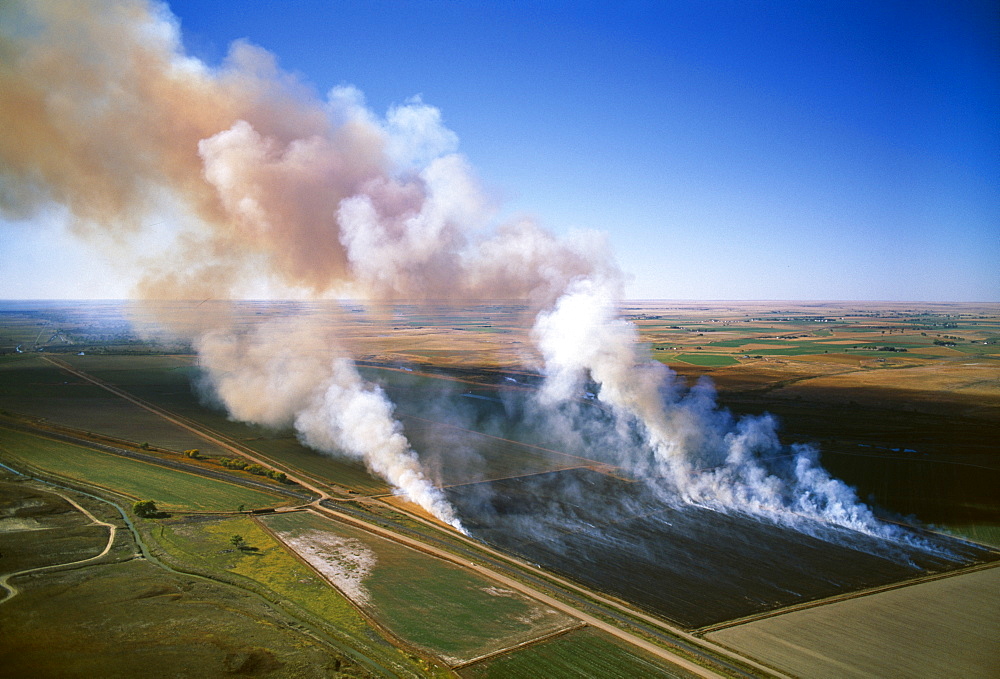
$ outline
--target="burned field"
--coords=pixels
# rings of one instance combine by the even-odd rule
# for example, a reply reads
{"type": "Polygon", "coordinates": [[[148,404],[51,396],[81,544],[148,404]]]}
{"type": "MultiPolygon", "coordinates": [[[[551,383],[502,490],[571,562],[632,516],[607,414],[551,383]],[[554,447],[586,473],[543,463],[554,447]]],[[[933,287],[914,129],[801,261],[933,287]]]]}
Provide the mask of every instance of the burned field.
{"type": "MultiPolygon", "coordinates": [[[[774,522],[739,510],[726,512],[680,501],[670,504],[645,481],[635,481],[617,465],[616,455],[596,444],[572,449],[541,421],[524,417],[534,389],[522,377],[495,379],[493,387],[461,378],[449,383],[418,372],[370,369],[368,374],[391,395],[408,436],[473,537],[688,628],[698,628],[811,601],[890,584],[998,558],[996,551],[934,533],[900,531],[898,543],[792,513],[774,522]]],[[[593,401],[580,404],[594,422],[602,417],[600,405],[593,401]]],[[[877,508],[883,517],[894,515],[892,502],[877,508]]]]}
{"type": "Polygon", "coordinates": [[[766,522],[747,515],[728,514],[695,505],[665,505],[639,483],[631,483],[587,469],[575,469],[448,488],[448,495],[473,537],[692,629],[812,600],[824,598],[996,558],[997,554],[981,547],[939,536],[926,536],[928,551],[801,519],[798,529],[766,522]]]}

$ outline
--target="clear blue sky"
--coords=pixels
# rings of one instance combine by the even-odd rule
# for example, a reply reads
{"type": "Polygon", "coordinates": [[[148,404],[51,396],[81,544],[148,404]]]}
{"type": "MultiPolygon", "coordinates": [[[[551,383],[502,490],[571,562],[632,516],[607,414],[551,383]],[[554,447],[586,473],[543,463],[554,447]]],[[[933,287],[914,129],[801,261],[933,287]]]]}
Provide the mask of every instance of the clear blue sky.
{"type": "Polygon", "coordinates": [[[580,226],[607,232],[621,266],[634,277],[627,291],[632,298],[737,299],[850,299],[1000,301],[1000,6],[995,2],[737,0],[624,2],[355,1],[236,2],[176,0],[168,4],[180,21],[189,54],[218,64],[233,40],[244,37],[277,55],[280,67],[298,73],[321,94],[342,83],[357,86],[377,113],[414,95],[439,108],[486,187],[503,198],[509,213],[528,212],[557,233],[580,226]]]}

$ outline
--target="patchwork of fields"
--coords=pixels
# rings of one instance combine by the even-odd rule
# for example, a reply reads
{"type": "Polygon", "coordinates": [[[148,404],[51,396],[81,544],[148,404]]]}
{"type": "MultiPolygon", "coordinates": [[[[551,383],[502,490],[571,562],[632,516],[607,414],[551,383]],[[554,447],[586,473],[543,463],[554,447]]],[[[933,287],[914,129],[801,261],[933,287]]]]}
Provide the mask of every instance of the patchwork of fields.
{"type": "MultiPolygon", "coordinates": [[[[17,308],[0,318],[0,409],[19,429],[0,427],[0,463],[118,499],[127,513],[131,500],[152,499],[171,517],[132,518],[132,532],[108,504],[102,511],[121,528],[106,565],[13,578],[22,592],[1,606],[7,621],[0,662],[14,669],[75,667],[82,677],[100,667],[127,674],[133,661],[111,659],[121,645],[136,649],[135,660],[200,677],[231,673],[267,676],[351,676],[576,677],[691,676],[659,657],[458,563],[310,511],[246,513],[293,503],[290,497],[247,484],[245,471],[221,477],[130,459],[43,435],[54,424],[152,446],[156,456],[198,447],[206,470],[233,453],[40,358],[52,352],[75,368],[192,422],[195,428],[226,439],[376,516],[399,516],[408,534],[480,560],[487,552],[425,526],[398,500],[390,506],[376,498],[390,489],[356,461],[315,454],[286,431],[272,431],[232,421],[199,393],[196,363],[183,345],[171,354],[131,335],[124,321],[118,334],[97,332],[93,316],[55,307],[39,312],[17,308]],[[29,636],[36,615],[65,651],[29,636]],[[148,634],[156,620],[168,620],[171,643],[148,634]],[[106,622],[77,637],[91,615],[106,622]],[[192,632],[213,629],[211,643],[192,632]]],[[[408,437],[434,481],[444,487],[474,537],[536,566],[510,566],[520,579],[633,632],[640,617],[596,601],[608,593],[637,610],[661,651],[689,629],[706,628],[713,647],[695,660],[724,675],[769,675],[754,659],[795,676],[867,676],[934,672],[935,676],[988,676],[997,665],[997,567],[833,602],[844,594],[998,558],[996,550],[929,535],[952,559],[855,535],[838,540],[702,507],[654,505],[595,442],[573,448],[524,414],[538,379],[521,368],[530,351],[520,305],[486,305],[475,310],[391,307],[363,319],[359,310],[322,308],[367,365],[361,371],[385,390],[408,437]],[[544,578],[555,573],[582,585],[572,596],[544,578]],[[780,609],[826,598],[831,602],[782,613],[780,609]]],[[[688,382],[706,374],[716,382],[721,403],[742,413],[776,412],[785,423],[785,437],[819,444],[828,468],[858,488],[886,516],[911,513],[946,530],[1000,546],[1000,463],[991,444],[1000,433],[1000,320],[994,310],[944,306],[867,308],[833,304],[783,307],[650,303],[625,308],[652,352],[688,382]]],[[[87,558],[108,534],[64,503],[21,481],[0,484],[0,575],[87,558]]],[[[250,305],[240,312],[251,322],[270,307],[250,305]]],[[[590,393],[580,407],[600,409],[590,393]]],[[[112,304],[96,315],[116,319],[112,304]]]]}
{"type": "Polygon", "coordinates": [[[291,513],[267,517],[266,524],[287,544],[298,550],[299,554],[325,572],[332,583],[351,596],[356,604],[407,642],[443,658],[451,665],[461,664],[573,626],[575,622],[563,615],[452,564],[345,525],[307,513],[291,513]],[[327,546],[318,552],[308,548],[325,542],[327,546]],[[358,573],[354,586],[350,576],[351,572],[358,573]],[[366,554],[367,559],[359,559],[358,552],[366,554]]]}

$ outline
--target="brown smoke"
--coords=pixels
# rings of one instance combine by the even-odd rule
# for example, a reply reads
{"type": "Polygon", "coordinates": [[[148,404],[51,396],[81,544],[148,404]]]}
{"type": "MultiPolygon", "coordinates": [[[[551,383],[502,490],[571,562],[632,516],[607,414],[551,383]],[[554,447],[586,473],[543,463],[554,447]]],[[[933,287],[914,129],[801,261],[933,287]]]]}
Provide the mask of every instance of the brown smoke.
{"type": "Polygon", "coordinates": [[[77,232],[140,248],[149,231],[167,235],[170,245],[145,266],[137,296],[148,299],[198,299],[236,296],[256,282],[299,294],[348,295],[363,298],[531,298],[547,304],[574,278],[612,267],[603,245],[593,240],[561,241],[527,221],[492,229],[491,210],[464,161],[453,154],[456,136],[441,125],[439,111],[416,100],[394,108],[382,120],[366,109],[358,92],[349,87],[335,88],[324,101],[297,79],[279,69],[270,53],[241,41],[234,44],[221,67],[214,68],[184,54],[176,21],[164,7],[139,0],[81,3],[68,0],[14,0],[0,11],[0,161],[2,165],[1,213],[10,218],[27,218],[51,203],[67,207],[77,232]]]}

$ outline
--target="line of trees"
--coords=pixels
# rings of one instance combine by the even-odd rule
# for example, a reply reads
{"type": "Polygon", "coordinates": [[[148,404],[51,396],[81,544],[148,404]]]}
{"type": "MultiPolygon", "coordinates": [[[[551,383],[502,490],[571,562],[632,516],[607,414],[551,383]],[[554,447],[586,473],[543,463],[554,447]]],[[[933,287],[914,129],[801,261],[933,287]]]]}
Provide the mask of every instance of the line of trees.
{"type": "Polygon", "coordinates": [[[221,465],[229,469],[240,470],[246,471],[252,474],[268,477],[282,483],[290,483],[285,473],[280,471],[265,468],[261,465],[248,462],[240,458],[218,458],[221,465]]]}

